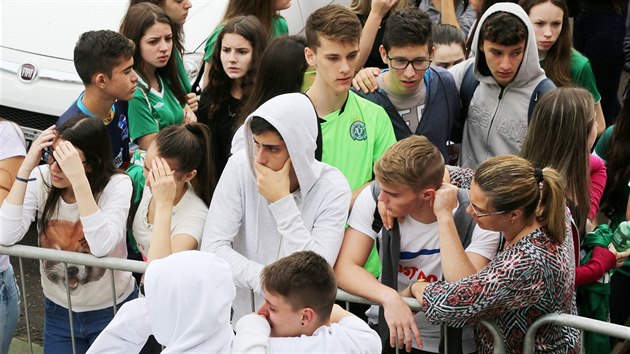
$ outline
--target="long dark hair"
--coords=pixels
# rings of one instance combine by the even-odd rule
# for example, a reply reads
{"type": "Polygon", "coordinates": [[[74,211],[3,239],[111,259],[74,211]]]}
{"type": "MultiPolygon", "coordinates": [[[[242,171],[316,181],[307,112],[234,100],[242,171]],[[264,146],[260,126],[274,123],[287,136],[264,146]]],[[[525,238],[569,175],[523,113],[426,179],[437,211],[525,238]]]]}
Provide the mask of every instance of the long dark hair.
{"type": "Polygon", "coordinates": [[[618,212],[627,208],[627,200],[625,191],[630,179],[630,139],[628,138],[630,135],[630,94],[626,93],[624,97],[623,107],[615,122],[613,133],[608,145],[608,150],[604,157],[606,161],[607,171],[607,180],[602,200],[602,210],[609,218],[618,212]]]}
{"type": "Polygon", "coordinates": [[[208,120],[212,120],[219,111],[224,108],[231,96],[231,88],[234,81],[226,74],[221,61],[221,49],[224,36],[229,33],[239,34],[248,41],[252,47],[252,54],[251,63],[247,73],[241,80],[242,97],[247,97],[250,93],[251,87],[257,71],[258,63],[267,43],[267,37],[262,26],[256,17],[252,16],[238,16],[229,20],[219,34],[214,51],[211,58],[211,62],[208,86],[203,90],[208,90],[209,94],[208,111],[208,120]]]}
{"type": "MultiPolygon", "coordinates": [[[[173,42],[179,54],[183,55],[184,51],[184,37],[183,26],[173,21],[172,23],[173,33],[173,42]]],[[[163,9],[164,7],[165,0],[130,0],[129,8],[139,3],[148,2],[156,5],[163,9]]]]}
{"type": "Polygon", "coordinates": [[[558,87],[567,86],[571,85],[570,59],[572,46],[572,35],[570,30],[569,15],[567,4],[564,0],[521,0],[519,3],[528,15],[533,7],[537,5],[549,2],[563,11],[562,26],[561,30],[557,39],[553,46],[549,50],[545,58],[543,66],[546,76],[550,78],[558,87]]]}
{"type": "Polygon", "coordinates": [[[266,38],[271,38],[273,29],[273,20],[279,16],[275,8],[275,1],[269,0],[229,0],[222,22],[225,23],[238,16],[253,16],[257,18],[261,24],[266,38]]]}
{"type": "Polygon", "coordinates": [[[306,46],[306,38],[299,36],[286,36],[273,39],[265,50],[261,57],[256,77],[253,83],[250,93],[246,98],[240,112],[239,118],[235,128],[242,125],[247,116],[253,112],[261,105],[269,99],[282,94],[296,92],[300,91],[304,78],[304,74],[308,67],[304,54],[304,49],[306,46]]]}
{"type": "MultiPolygon", "coordinates": [[[[122,173],[122,171],[116,169],[113,163],[112,149],[109,135],[106,127],[100,119],[91,118],[82,114],[80,114],[68,120],[57,128],[58,138],[68,141],[76,148],[81,150],[85,156],[86,175],[92,192],[96,200],[109,182],[112,176],[117,173],[122,173]]],[[[46,225],[56,211],[58,206],[59,200],[63,190],[55,187],[51,184],[45,186],[49,189],[49,193],[44,205],[41,219],[38,221],[40,225],[40,230],[45,230],[46,225]]]]}
{"type": "MultiPolygon", "coordinates": [[[[173,22],[164,11],[163,9],[156,5],[148,2],[142,2],[130,7],[127,13],[121,23],[120,32],[135,43],[136,49],[134,56],[134,69],[139,76],[148,84],[148,73],[143,59],[141,53],[141,39],[144,35],[147,29],[157,23],[163,23],[170,26],[173,36],[173,42],[176,43],[180,40],[173,22]]],[[[171,55],[165,67],[156,69],[156,74],[169,82],[173,90],[174,95],[182,105],[186,103],[185,93],[178,75],[175,56],[178,49],[175,43],[172,50],[171,55]]]]}
{"type": "Polygon", "coordinates": [[[214,164],[210,162],[212,154],[210,150],[210,133],[208,127],[200,123],[191,123],[183,125],[175,125],[169,126],[161,130],[157,135],[154,141],[156,145],[158,156],[175,160],[178,164],[177,169],[178,173],[186,173],[196,170],[197,174],[190,182],[196,194],[209,206],[216,184],[216,173],[214,169],[214,164]]]}

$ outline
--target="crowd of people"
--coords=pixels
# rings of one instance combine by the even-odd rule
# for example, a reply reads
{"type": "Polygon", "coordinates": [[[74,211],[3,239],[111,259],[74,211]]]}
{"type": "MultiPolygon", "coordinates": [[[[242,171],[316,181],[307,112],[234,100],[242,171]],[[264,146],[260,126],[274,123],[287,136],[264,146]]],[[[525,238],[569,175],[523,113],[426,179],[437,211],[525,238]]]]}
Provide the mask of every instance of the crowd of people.
{"type": "MultiPolygon", "coordinates": [[[[199,95],[183,65],[184,22],[193,5],[190,0],[132,0],[118,31],[98,30],[82,33],[74,48],[74,63],[85,89],[53,125],[41,133],[27,149],[19,126],[0,120],[0,245],[19,243],[35,220],[40,247],[149,262],[145,274],[41,260],[41,283],[45,298],[44,353],[109,353],[206,352],[210,353],[319,352],[360,353],[390,352],[437,353],[446,349],[464,353],[493,353],[493,338],[478,320],[495,319],[509,352],[520,352],[527,329],[543,314],[558,312],[583,315],[624,325],[630,314],[627,294],[630,287],[630,251],[617,251],[609,239],[620,222],[630,219],[630,138],[630,94],[621,105],[608,89],[619,82],[622,41],[599,52],[580,41],[597,22],[626,19],[627,1],[522,0],[517,3],[486,0],[353,0],[349,7],[333,4],[315,10],[304,23],[303,35],[288,35],[287,21],[278,12],[291,7],[291,0],[230,0],[220,24],[207,35],[199,95]],[[375,306],[352,306],[349,313],[334,302],[338,288],[370,300],[375,306]],[[422,311],[414,313],[402,298],[417,298],[422,311]],[[573,37],[568,17],[576,18],[573,37]],[[605,290],[611,298],[594,297],[605,290]]],[[[536,333],[536,351],[553,353],[610,352],[613,342],[604,336],[551,325],[536,333]]],[[[0,353],[6,353],[19,317],[18,291],[8,256],[0,256],[0,353]]]]}

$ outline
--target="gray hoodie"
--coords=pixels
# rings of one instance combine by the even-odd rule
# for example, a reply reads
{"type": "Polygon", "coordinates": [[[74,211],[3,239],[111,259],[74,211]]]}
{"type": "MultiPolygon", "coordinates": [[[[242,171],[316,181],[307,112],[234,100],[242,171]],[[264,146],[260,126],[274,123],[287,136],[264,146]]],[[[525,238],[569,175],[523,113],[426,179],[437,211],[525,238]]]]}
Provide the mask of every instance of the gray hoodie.
{"type": "Polygon", "coordinates": [[[470,103],[464,128],[460,158],[460,166],[475,169],[480,163],[494,156],[505,154],[519,154],[521,146],[528,128],[528,119],[527,115],[531,96],[538,83],[545,78],[544,70],[540,67],[538,53],[534,31],[527,14],[519,5],[512,3],[497,3],[489,8],[481,18],[478,25],[472,41],[472,53],[473,57],[453,67],[450,71],[459,89],[466,71],[470,65],[475,65],[474,74],[480,84],[475,91],[470,103]],[[528,32],[523,60],[513,81],[506,86],[502,88],[491,75],[483,75],[479,69],[479,61],[485,60],[484,52],[479,51],[479,36],[484,23],[489,16],[497,12],[507,12],[515,15],[526,25],[528,32]]]}
{"type": "MultiPolygon", "coordinates": [[[[213,252],[227,260],[232,269],[237,290],[237,295],[234,305],[234,321],[252,311],[251,289],[260,294],[260,273],[264,265],[297,251],[312,250],[324,257],[333,266],[335,262],[341,245],[351,196],[350,188],[344,176],[336,168],[315,160],[316,140],[318,134],[316,113],[312,104],[306,95],[298,93],[279,95],[267,101],[247,118],[243,130],[245,148],[238,151],[229,159],[214,193],[201,242],[201,250],[213,252]],[[299,184],[299,190],[271,204],[258,192],[253,164],[255,151],[250,125],[252,116],[258,116],[266,120],[277,129],[286,144],[299,184]]],[[[257,308],[262,302],[262,296],[256,294],[254,304],[257,308]]]]}

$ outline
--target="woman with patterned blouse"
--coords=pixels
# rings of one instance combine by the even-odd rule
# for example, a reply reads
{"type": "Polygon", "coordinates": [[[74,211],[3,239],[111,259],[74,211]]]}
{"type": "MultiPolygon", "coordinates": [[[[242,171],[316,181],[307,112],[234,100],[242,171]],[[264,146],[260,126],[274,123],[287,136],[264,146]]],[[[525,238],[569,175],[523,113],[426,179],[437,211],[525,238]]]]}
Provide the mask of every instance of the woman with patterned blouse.
{"type": "MultiPolygon", "coordinates": [[[[532,323],[542,315],[555,312],[576,314],[574,287],[575,264],[569,219],[565,205],[565,195],[562,177],[552,168],[536,169],[526,160],[517,156],[505,155],[492,158],[479,166],[470,185],[470,204],[467,209],[481,228],[501,232],[504,238],[503,247],[492,261],[479,272],[455,282],[438,281],[434,283],[414,282],[400,295],[417,297],[428,320],[434,323],[444,322],[452,326],[462,327],[482,319],[494,319],[504,336],[507,353],[521,353],[525,333],[532,323]]],[[[580,335],[577,329],[559,326],[548,326],[540,329],[536,336],[536,352],[561,353],[580,353],[580,335]]],[[[493,340],[489,333],[480,325],[477,345],[479,353],[493,353],[493,340]]],[[[456,194],[435,198],[434,210],[445,213],[454,208],[457,202],[456,194]]]]}

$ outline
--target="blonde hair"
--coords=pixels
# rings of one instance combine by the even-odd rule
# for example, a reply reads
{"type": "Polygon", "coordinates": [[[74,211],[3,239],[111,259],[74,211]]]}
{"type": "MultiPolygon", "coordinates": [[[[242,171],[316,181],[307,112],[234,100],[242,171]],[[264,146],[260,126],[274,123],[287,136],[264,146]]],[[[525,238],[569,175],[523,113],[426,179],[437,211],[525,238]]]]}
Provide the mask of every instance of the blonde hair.
{"type": "Polygon", "coordinates": [[[490,159],[481,164],[475,172],[474,181],[489,199],[489,204],[497,210],[504,211],[523,210],[524,218],[528,219],[533,217],[545,227],[553,239],[558,243],[562,243],[566,236],[565,211],[565,196],[563,179],[557,171],[548,167],[541,170],[534,168],[528,160],[517,156],[509,155],[502,155],[490,159]]]}
{"type": "Polygon", "coordinates": [[[381,182],[388,185],[397,185],[402,184],[410,187],[417,192],[424,188],[429,187],[437,188],[441,185],[444,174],[444,160],[439,150],[425,136],[413,135],[401,140],[389,148],[378,161],[374,164],[374,173],[377,179],[381,182]]]}

